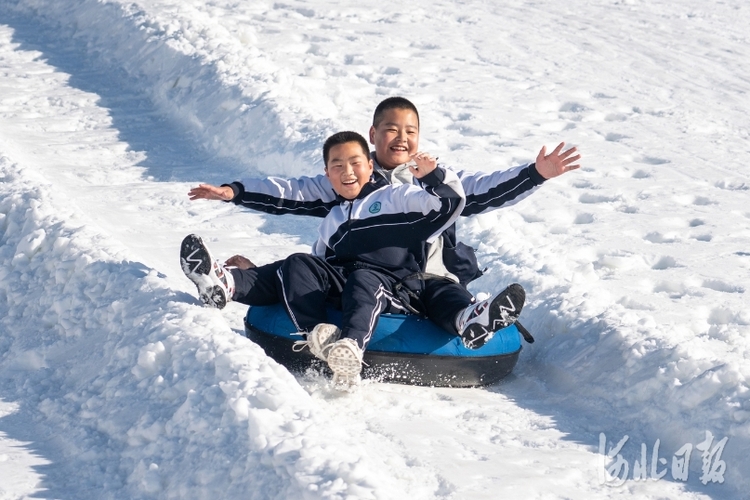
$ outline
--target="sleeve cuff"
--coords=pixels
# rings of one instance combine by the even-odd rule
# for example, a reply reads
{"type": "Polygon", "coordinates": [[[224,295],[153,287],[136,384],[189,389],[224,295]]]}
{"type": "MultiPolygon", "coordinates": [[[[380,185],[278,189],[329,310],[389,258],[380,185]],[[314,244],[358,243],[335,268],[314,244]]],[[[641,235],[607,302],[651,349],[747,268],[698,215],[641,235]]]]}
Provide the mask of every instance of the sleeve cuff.
{"type": "Polygon", "coordinates": [[[533,181],[535,185],[539,185],[543,183],[547,180],[537,171],[535,163],[531,163],[528,168],[529,172],[529,178],[533,181]]]}
{"type": "Polygon", "coordinates": [[[233,197],[231,200],[227,200],[227,202],[232,202],[236,203],[239,201],[239,197],[245,192],[244,186],[241,182],[237,181],[229,184],[224,184],[220,185],[223,187],[227,186],[231,188],[233,192],[233,197]]]}
{"type": "Polygon", "coordinates": [[[436,187],[443,183],[445,178],[445,170],[441,167],[438,166],[437,168],[428,174],[418,180],[423,183],[431,187],[436,187]]]}

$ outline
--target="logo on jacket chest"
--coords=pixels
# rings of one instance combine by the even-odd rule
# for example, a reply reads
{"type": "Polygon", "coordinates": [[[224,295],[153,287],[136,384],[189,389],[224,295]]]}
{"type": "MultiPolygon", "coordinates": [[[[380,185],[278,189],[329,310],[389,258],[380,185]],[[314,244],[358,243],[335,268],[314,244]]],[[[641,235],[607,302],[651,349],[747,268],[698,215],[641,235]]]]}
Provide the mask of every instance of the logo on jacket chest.
{"type": "Polygon", "coordinates": [[[371,214],[375,214],[381,211],[381,202],[377,201],[375,202],[369,206],[368,210],[371,214]]]}

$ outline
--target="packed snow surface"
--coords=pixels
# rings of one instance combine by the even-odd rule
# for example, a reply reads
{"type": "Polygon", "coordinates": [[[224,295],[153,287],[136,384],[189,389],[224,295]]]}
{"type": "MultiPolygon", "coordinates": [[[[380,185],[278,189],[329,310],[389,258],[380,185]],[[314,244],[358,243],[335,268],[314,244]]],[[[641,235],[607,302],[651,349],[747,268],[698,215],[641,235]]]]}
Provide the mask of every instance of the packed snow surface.
{"type": "Polygon", "coordinates": [[[741,498],[750,486],[750,310],[750,182],[749,175],[750,9],[746,2],[640,1],[505,2],[418,0],[406,3],[310,1],[58,0],[0,0],[0,498],[484,499],[505,498],[741,498]],[[366,382],[353,392],[334,391],[320,374],[291,374],[243,336],[244,307],[232,303],[222,312],[202,307],[178,263],[179,243],[188,232],[202,235],[219,258],[241,253],[261,265],[310,248],[318,220],[248,213],[230,204],[188,200],[186,192],[200,182],[219,184],[247,177],[311,175],[321,171],[320,146],[327,135],[345,128],[367,133],[376,103],[392,94],[408,97],[421,109],[421,149],[460,169],[493,171],[532,161],[542,145],[575,144],[583,155],[582,169],[547,182],[536,194],[514,206],[459,222],[459,238],[476,248],[486,274],[470,286],[474,293],[494,291],[515,280],[525,286],[529,300],[521,319],[538,341],[525,345],[514,373],[496,385],[478,389],[441,389],[366,382]]]}

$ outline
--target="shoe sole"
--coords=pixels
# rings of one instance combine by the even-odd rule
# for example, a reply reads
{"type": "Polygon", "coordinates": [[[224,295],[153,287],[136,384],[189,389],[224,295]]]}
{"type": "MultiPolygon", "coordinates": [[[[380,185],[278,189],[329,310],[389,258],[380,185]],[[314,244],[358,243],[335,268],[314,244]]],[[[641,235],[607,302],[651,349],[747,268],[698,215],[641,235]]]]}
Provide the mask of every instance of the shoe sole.
{"type": "Polygon", "coordinates": [[[180,260],[182,270],[185,274],[197,287],[200,300],[206,305],[221,309],[225,307],[228,299],[222,286],[215,284],[214,280],[217,279],[211,271],[213,260],[211,254],[203,243],[201,238],[195,235],[188,235],[183,241],[181,245],[180,260]]]}
{"type": "Polygon", "coordinates": [[[342,346],[335,346],[330,350],[327,360],[329,368],[333,371],[334,375],[333,380],[334,385],[339,384],[352,385],[359,381],[362,368],[362,363],[351,350],[352,349],[342,346]]]}
{"type": "Polygon", "coordinates": [[[495,332],[514,323],[520,314],[525,301],[525,293],[520,284],[512,284],[494,298],[490,304],[488,316],[493,325],[483,325],[480,323],[475,323],[468,325],[462,335],[464,346],[470,349],[477,349],[481,347],[494,336],[495,332]],[[503,312],[507,312],[504,319],[503,312]]]}

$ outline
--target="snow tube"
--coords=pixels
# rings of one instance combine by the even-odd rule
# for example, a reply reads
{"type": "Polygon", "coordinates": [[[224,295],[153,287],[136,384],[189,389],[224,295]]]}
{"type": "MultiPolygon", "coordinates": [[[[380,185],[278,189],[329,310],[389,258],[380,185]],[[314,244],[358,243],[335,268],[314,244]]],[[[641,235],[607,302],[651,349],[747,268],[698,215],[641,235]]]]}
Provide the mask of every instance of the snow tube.
{"type": "MultiPolygon", "coordinates": [[[[444,387],[472,387],[492,384],[509,374],[517,362],[521,347],[519,332],[515,325],[499,330],[481,349],[471,350],[466,348],[458,337],[446,332],[428,320],[412,315],[383,314],[364,355],[363,377],[385,382],[444,387]]],[[[297,331],[282,306],[278,305],[250,307],[245,319],[245,331],[248,338],[262,347],[269,356],[292,371],[302,372],[312,367],[328,371],[327,365],[313,356],[307,348],[297,353],[291,348],[295,341],[305,339],[297,331]]],[[[341,312],[328,308],[329,321],[340,325],[341,312]]]]}

